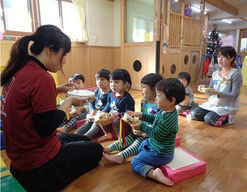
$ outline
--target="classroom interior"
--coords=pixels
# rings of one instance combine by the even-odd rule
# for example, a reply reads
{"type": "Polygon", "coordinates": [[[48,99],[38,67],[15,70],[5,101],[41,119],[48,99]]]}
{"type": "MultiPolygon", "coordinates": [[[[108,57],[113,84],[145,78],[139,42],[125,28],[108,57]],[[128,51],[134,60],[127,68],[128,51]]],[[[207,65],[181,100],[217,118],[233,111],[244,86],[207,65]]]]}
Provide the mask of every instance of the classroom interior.
{"type": "MultiPolygon", "coordinates": [[[[214,127],[202,122],[192,120],[179,116],[179,128],[180,146],[207,162],[207,168],[205,173],[176,184],[172,188],[154,181],[145,179],[133,172],[130,165],[131,157],[122,164],[101,164],[96,168],[81,176],[63,190],[67,192],[92,191],[129,191],[167,191],[171,192],[180,191],[200,192],[213,191],[245,192],[247,187],[247,121],[246,117],[247,103],[247,0],[85,0],[81,1],[63,0],[21,0],[15,1],[1,0],[0,45],[1,72],[6,66],[11,48],[15,41],[25,35],[31,34],[41,24],[53,24],[62,28],[72,38],[72,47],[62,71],[53,74],[57,85],[67,82],[70,76],[75,73],[84,74],[86,86],[95,86],[95,74],[100,69],[105,68],[111,71],[118,68],[128,69],[132,79],[132,88],[130,92],[135,100],[136,110],[140,112],[140,103],[142,98],[141,87],[141,78],[148,73],[159,73],[165,78],[172,77],[176,78],[179,72],[188,72],[191,76],[191,87],[194,93],[195,101],[200,104],[207,100],[207,96],[196,89],[199,84],[208,83],[209,79],[206,74],[202,74],[203,58],[207,51],[208,36],[215,28],[224,45],[229,45],[235,48],[240,58],[238,68],[242,71],[243,81],[240,96],[240,106],[233,125],[226,125],[222,127],[214,127]],[[12,12],[22,6],[22,11],[12,12]],[[76,34],[74,29],[78,29],[80,33],[76,34]],[[75,8],[73,2],[79,2],[75,8]],[[18,20],[18,13],[22,21],[18,20]],[[72,8],[77,10],[71,13],[72,8]],[[76,19],[72,22],[72,16],[76,19]]],[[[9,169],[10,164],[4,148],[1,152],[1,157],[9,169]]],[[[102,145],[107,145],[114,140],[102,141],[102,145]]]]}

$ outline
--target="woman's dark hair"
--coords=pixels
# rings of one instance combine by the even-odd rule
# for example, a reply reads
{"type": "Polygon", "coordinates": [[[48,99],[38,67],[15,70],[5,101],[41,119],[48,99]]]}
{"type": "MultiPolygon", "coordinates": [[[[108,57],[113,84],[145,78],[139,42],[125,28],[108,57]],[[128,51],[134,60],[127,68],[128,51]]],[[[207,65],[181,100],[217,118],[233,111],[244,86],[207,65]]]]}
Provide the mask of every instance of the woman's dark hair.
{"type": "Polygon", "coordinates": [[[162,91],[166,96],[169,101],[172,101],[172,97],[174,97],[176,100],[175,104],[179,104],[181,102],[185,99],[185,88],[184,86],[178,79],[174,78],[167,78],[162,80],[157,83],[156,88],[158,91],[162,91]]]}
{"type": "Polygon", "coordinates": [[[159,81],[163,79],[163,78],[160,74],[150,73],[146,75],[141,79],[141,84],[146,84],[150,86],[151,90],[154,90],[156,85],[159,81]]]}
{"type": "Polygon", "coordinates": [[[129,85],[129,89],[131,88],[132,84],[131,78],[129,72],[127,70],[123,69],[117,69],[113,71],[112,71],[110,75],[110,78],[113,80],[121,80],[125,83],[126,82],[128,82],[130,86],[129,85]]]}
{"type": "Polygon", "coordinates": [[[235,48],[234,48],[231,46],[222,46],[224,47],[219,47],[217,52],[219,53],[217,54],[221,53],[221,55],[222,55],[228,58],[228,59],[233,58],[233,62],[232,60],[231,65],[233,67],[235,67],[236,53],[235,48]]]}
{"type": "MultiPolygon", "coordinates": [[[[36,55],[40,54],[45,47],[48,47],[57,53],[62,47],[64,50],[63,56],[64,55],[70,51],[71,47],[71,42],[68,36],[61,31],[58,27],[51,25],[43,25],[38,28],[35,33],[29,36],[26,36],[22,38],[15,42],[11,49],[10,56],[10,58],[6,67],[3,71],[1,75],[1,86],[7,84],[10,80],[20,69],[24,67],[29,58],[28,50],[28,46],[30,41],[34,41],[30,48],[31,54],[32,52],[35,56],[36,55]]],[[[61,66],[62,64],[62,57],[61,59],[61,66]]]]}
{"type": "Polygon", "coordinates": [[[69,79],[70,82],[78,79],[82,81],[84,84],[85,82],[85,77],[81,74],[73,74],[69,79]]]}
{"type": "Polygon", "coordinates": [[[98,78],[99,77],[107,79],[109,82],[110,78],[110,71],[106,69],[102,69],[96,73],[95,78],[98,78]]]}
{"type": "Polygon", "coordinates": [[[180,72],[178,75],[178,79],[184,79],[182,78],[186,79],[187,83],[188,86],[191,80],[191,77],[189,73],[185,72],[180,72]]]}

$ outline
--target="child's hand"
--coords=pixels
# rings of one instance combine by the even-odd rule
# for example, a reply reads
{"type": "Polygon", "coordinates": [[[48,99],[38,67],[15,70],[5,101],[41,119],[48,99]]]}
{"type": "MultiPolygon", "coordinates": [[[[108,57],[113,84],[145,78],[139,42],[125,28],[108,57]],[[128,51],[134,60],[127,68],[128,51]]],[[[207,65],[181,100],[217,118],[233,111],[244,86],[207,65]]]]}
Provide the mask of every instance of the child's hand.
{"type": "Polygon", "coordinates": [[[92,116],[95,116],[97,112],[97,111],[94,110],[90,112],[91,117],[92,116]]]}
{"type": "Polygon", "coordinates": [[[70,82],[66,82],[68,83],[65,83],[61,85],[56,88],[58,94],[59,93],[67,93],[65,92],[69,91],[76,89],[79,89],[79,87],[76,83],[70,82]]]}
{"type": "Polygon", "coordinates": [[[142,116],[142,112],[138,112],[128,111],[126,113],[131,116],[137,117],[141,117],[142,116]]]}
{"type": "Polygon", "coordinates": [[[139,120],[137,120],[137,123],[130,126],[135,130],[139,130],[140,129],[141,121],[139,120]]]}

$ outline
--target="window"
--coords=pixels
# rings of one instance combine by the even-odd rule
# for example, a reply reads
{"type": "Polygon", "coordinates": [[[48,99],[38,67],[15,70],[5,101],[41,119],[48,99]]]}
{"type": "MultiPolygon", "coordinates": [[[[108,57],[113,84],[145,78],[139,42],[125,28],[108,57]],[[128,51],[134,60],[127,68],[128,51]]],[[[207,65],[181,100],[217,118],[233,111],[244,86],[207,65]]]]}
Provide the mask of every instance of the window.
{"type": "Polygon", "coordinates": [[[126,0],[125,3],[126,3],[125,14],[126,23],[125,28],[125,42],[129,43],[140,42],[149,42],[153,41],[153,28],[154,8],[154,0],[134,0],[136,1],[130,0],[126,0]]]}
{"type": "Polygon", "coordinates": [[[40,14],[40,19],[41,25],[50,24],[54,25],[60,28],[61,28],[62,25],[61,24],[59,10],[59,5],[58,0],[39,0],[40,14]]]}
{"type": "Polygon", "coordinates": [[[11,39],[15,40],[17,37],[21,37],[33,33],[40,25],[51,24],[56,26],[63,30],[72,40],[79,40],[78,36],[81,36],[81,31],[85,31],[85,29],[81,30],[80,28],[82,25],[78,23],[80,22],[79,17],[71,0],[10,0],[1,0],[0,15],[0,32],[3,32],[4,39],[11,39]],[[70,21],[73,19],[73,22],[70,21]]]}
{"type": "Polygon", "coordinates": [[[16,32],[17,36],[18,35],[23,32],[29,32],[29,33],[33,31],[32,26],[32,17],[30,11],[30,5],[31,5],[29,0],[17,0],[19,1],[11,0],[2,0],[2,6],[3,10],[2,15],[3,18],[2,19],[4,23],[4,32],[8,33],[11,35],[15,34],[12,32],[16,32]]]}

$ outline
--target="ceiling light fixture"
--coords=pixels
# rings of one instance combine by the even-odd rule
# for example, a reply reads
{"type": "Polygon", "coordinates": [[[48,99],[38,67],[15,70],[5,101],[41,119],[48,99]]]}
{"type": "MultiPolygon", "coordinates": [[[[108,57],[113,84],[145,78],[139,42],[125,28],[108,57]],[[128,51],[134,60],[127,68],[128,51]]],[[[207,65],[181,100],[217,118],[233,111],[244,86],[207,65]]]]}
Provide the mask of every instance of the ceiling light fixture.
{"type": "Polygon", "coordinates": [[[227,19],[222,19],[222,21],[228,23],[228,24],[232,24],[232,21],[231,21],[227,19]]]}
{"type": "Polygon", "coordinates": [[[200,8],[193,6],[192,5],[191,9],[197,12],[201,12],[200,8]]]}

